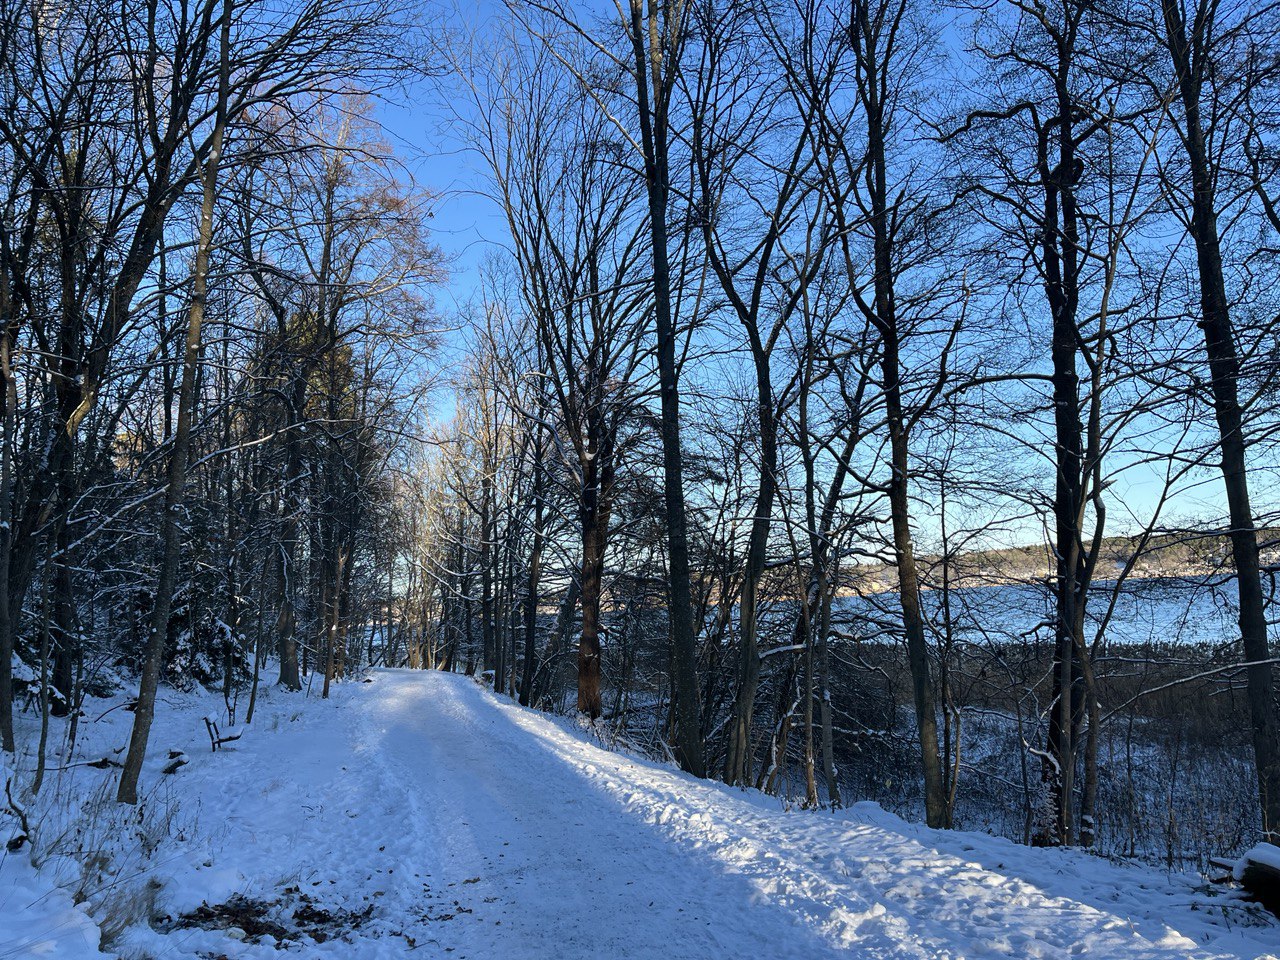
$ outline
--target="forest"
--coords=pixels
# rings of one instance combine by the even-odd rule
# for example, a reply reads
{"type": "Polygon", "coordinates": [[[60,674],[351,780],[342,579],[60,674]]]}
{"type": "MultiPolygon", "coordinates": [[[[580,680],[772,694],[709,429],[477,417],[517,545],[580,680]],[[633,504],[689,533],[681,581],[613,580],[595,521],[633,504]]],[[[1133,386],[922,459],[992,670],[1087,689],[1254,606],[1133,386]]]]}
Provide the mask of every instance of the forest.
{"type": "Polygon", "coordinates": [[[458,674],[605,747],[768,797],[792,811],[848,811],[869,800],[911,822],[1207,874],[1246,851],[1280,883],[1280,628],[1280,5],[1264,0],[510,0],[465,11],[400,0],[0,0],[0,732],[8,816],[27,823],[112,703],[121,738],[102,763],[101,808],[154,806],[173,697],[204,695],[213,749],[254,729],[255,711],[330,699],[393,668],[458,674]],[[463,200],[486,211],[481,239],[463,248],[463,200]],[[454,156],[424,168],[423,155],[443,140],[454,156]]]}

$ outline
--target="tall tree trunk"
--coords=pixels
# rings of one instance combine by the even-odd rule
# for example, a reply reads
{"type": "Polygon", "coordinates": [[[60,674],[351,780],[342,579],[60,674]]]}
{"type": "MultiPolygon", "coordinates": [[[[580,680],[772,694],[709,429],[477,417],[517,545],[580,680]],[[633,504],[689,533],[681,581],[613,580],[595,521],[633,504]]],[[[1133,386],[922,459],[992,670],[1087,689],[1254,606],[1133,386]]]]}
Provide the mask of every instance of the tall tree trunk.
{"type": "MultiPolygon", "coordinates": [[[[480,564],[481,584],[481,626],[483,650],[481,668],[482,674],[495,669],[496,649],[493,572],[493,555],[495,551],[495,534],[492,513],[492,486],[493,482],[492,471],[486,468],[482,482],[481,505],[481,524],[482,538],[480,564]]],[[[496,672],[492,681],[495,689],[498,681],[496,672]]]]}
{"type": "Polygon", "coordinates": [[[534,506],[533,517],[533,536],[526,578],[526,593],[523,612],[524,659],[520,684],[519,701],[524,707],[532,703],[533,688],[537,665],[537,624],[541,566],[545,537],[543,526],[544,521],[545,471],[541,463],[542,449],[539,442],[535,447],[533,489],[534,506]]]}
{"type": "Polygon", "coordinates": [[[1081,846],[1088,848],[1094,845],[1097,835],[1096,808],[1099,780],[1098,771],[1101,713],[1096,682],[1091,661],[1085,656],[1082,662],[1086,709],[1087,725],[1084,759],[1084,782],[1081,795],[1078,841],[1081,846]]]}
{"type": "Polygon", "coordinates": [[[33,795],[38,795],[43,782],[46,766],[46,754],[50,714],[49,667],[51,656],[51,637],[49,603],[51,592],[51,586],[48,568],[53,563],[46,557],[46,574],[43,586],[40,620],[41,643],[40,648],[40,684],[39,699],[41,723],[39,741],[37,751],[37,766],[31,790],[33,795]]]}
{"type": "MultiPolygon", "coordinates": [[[[240,617],[240,555],[238,514],[235,501],[235,464],[231,457],[227,457],[223,467],[223,508],[226,512],[225,545],[227,556],[225,560],[226,626],[223,648],[223,689],[224,701],[230,722],[234,723],[233,693],[235,684],[234,661],[240,617]]],[[[233,441],[231,405],[224,402],[225,409],[222,416],[222,449],[231,450],[233,441]]],[[[223,378],[228,377],[231,369],[230,356],[231,328],[223,326],[221,366],[224,372],[223,378]]],[[[253,675],[257,675],[256,655],[253,675]]]]}
{"type": "MultiPolygon", "coordinates": [[[[1082,648],[1087,571],[1083,539],[1083,428],[1080,417],[1077,308],[1078,300],[1078,242],[1073,188],[1063,182],[1064,173],[1074,168],[1075,156],[1070,123],[1064,119],[1055,173],[1042,163],[1046,194],[1044,235],[1046,288],[1053,318],[1051,355],[1055,432],[1056,479],[1054,505],[1057,573],[1053,685],[1047,752],[1053,762],[1045,769],[1053,820],[1048,841],[1066,845],[1075,841],[1073,806],[1076,757],[1082,703],[1080,652],[1082,648]]],[[[1073,108],[1063,78],[1060,100],[1068,111],[1073,108]]]]}
{"type": "Polygon", "coordinates": [[[507,617],[503,615],[507,593],[507,581],[503,574],[502,554],[506,553],[505,549],[495,550],[494,599],[491,609],[494,620],[493,630],[494,642],[494,670],[493,687],[496,693],[504,692],[505,675],[507,666],[506,657],[506,633],[507,617]]]}
{"type": "Polygon", "coordinates": [[[604,533],[600,528],[601,519],[596,508],[596,496],[591,492],[583,506],[581,597],[582,623],[577,659],[578,665],[578,710],[594,721],[602,713],[600,682],[600,661],[601,657],[600,622],[603,564],[604,533]]]}
{"type": "Polygon", "coordinates": [[[14,622],[11,614],[10,583],[10,566],[13,536],[11,514],[12,506],[13,460],[16,426],[17,389],[12,364],[12,344],[10,332],[11,301],[8,291],[8,263],[0,263],[0,518],[0,750],[15,752],[13,713],[12,660],[14,650],[14,622]]]}
{"type": "MultiPolygon", "coordinates": [[[[1221,452],[1221,465],[1230,520],[1230,539],[1238,589],[1241,643],[1247,663],[1246,682],[1263,834],[1270,842],[1280,844],[1280,723],[1276,715],[1274,674],[1270,656],[1255,524],[1250,501],[1242,411],[1238,391],[1241,369],[1226,290],[1214,188],[1214,172],[1208,153],[1201,118],[1201,85],[1206,64],[1203,50],[1190,51],[1182,12],[1176,0],[1162,0],[1166,41],[1178,78],[1185,125],[1182,138],[1192,181],[1192,217],[1190,230],[1196,246],[1203,330],[1221,452]]],[[[1196,21],[1195,42],[1203,43],[1203,25],[1196,21]]]]}
{"type": "Polygon", "coordinates": [[[813,617],[814,611],[806,599],[805,605],[809,612],[805,619],[803,659],[803,675],[804,697],[803,717],[804,723],[804,766],[806,793],[805,808],[816,809],[819,805],[816,776],[816,761],[814,737],[814,715],[813,706],[815,690],[814,651],[813,646],[814,628],[813,617]]]}
{"type": "Polygon", "coordinates": [[[817,641],[818,683],[820,737],[824,782],[827,789],[828,801],[833,809],[838,809],[843,805],[839,784],[839,776],[834,754],[834,725],[830,683],[829,640],[831,624],[832,592],[826,582],[825,576],[820,575],[817,587],[819,594],[819,613],[816,637],[817,641]]]}
{"type": "Polygon", "coordinates": [[[51,572],[45,572],[53,578],[52,602],[53,630],[52,686],[60,696],[60,701],[50,704],[53,716],[64,716],[70,711],[74,696],[74,667],[80,651],[80,638],[70,563],[67,524],[64,518],[55,537],[56,550],[51,572]]]}
{"type": "MultiPolygon", "coordinates": [[[[834,810],[843,806],[834,754],[834,725],[830,681],[830,637],[833,595],[834,591],[830,534],[837,508],[857,441],[857,424],[849,424],[834,474],[827,489],[820,515],[817,506],[817,480],[815,460],[810,442],[809,405],[812,384],[813,352],[807,350],[804,374],[797,404],[798,427],[805,478],[805,514],[812,565],[805,601],[816,604],[815,651],[817,660],[820,738],[824,780],[829,802],[834,810]]],[[[865,378],[859,386],[865,389],[865,378]]]]}
{"type": "Polygon", "coordinates": [[[585,456],[579,461],[583,485],[581,493],[580,516],[582,535],[582,564],[581,587],[582,625],[578,655],[578,709],[594,720],[601,714],[601,604],[614,482],[612,429],[603,415],[605,399],[594,371],[588,378],[592,392],[591,408],[587,415],[585,456]]]}
{"type": "MultiPolygon", "coordinates": [[[[880,333],[883,348],[881,362],[890,445],[890,468],[889,497],[896,568],[921,755],[927,825],[944,828],[948,815],[938,742],[936,698],[920,604],[920,588],[911,527],[909,428],[902,402],[900,338],[895,291],[894,241],[890,227],[890,200],[887,179],[885,105],[881,98],[880,57],[869,49],[865,59],[867,74],[863,96],[867,114],[869,166],[868,181],[871,202],[875,273],[873,282],[875,301],[871,319],[880,333]]],[[[863,23],[862,29],[871,37],[870,23],[863,23]]]]}
{"type": "Polygon", "coordinates": [[[224,0],[220,33],[220,58],[218,103],[211,149],[204,168],[202,204],[192,291],[184,352],[178,416],[169,465],[161,533],[162,555],[156,595],[131,736],[117,794],[117,802],[136,804],[137,788],[152,723],[180,551],[178,512],[183,501],[189,453],[192,415],[201,349],[201,327],[206,306],[216,187],[225,133],[229,78],[229,52],[233,0],[224,0]]]}
{"type": "Polygon", "coordinates": [[[337,626],[337,644],[335,654],[335,679],[346,679],[349,657],[349,636],[352,623],[351,595],[351,587],[354,571],[354,548],[349,539],[347,543],[343,544],[340,550],[339,561],[340,576],[338,581],[337,626]]]}
{"type": "Polygon", "coordinates": [[[280,660],[278,684],[291,691],[301,690],[298,649],[296,637],[296,618],[293,577],[296,541],[296,519],[286,518],[286,533],[278,543],[272,545],[277,562],[278,613],[275,625],[278,653],[280,660]]]}
{"type": "Polygon", "coordinates": [[[683,476],[676,349],[677,330],[674,316],[667,229],[669,198],[669,107],[683,42],[685,3],[679,0],[650,3],[647,13],[642,0],[630,0],[629,36],[633,46],[638,118],[640,123],[645,181],[652,242],[654,307],[661,408],[665,516],[668,554],[668,614],[672,646],[673,683],[675,695],[676,759],[682,768],[698,777],[706,776],[701,727],[696,643],[683,476]]]}
{"type": "MultiPolygon", "coordinates": [[[[346,656],[345,643],[345,598],[350,569],[348,550],[344,543],[334,542],[332,549],[332,556],[322,565],[321,603],[325,659],[322,698],[329,698],[332,681],[343,677],[346,656]]],[[[336,542],[338,534],[334,531],[333,536],[336,542]]]]}
{"type": "Polygon", "coordinates": [[[879,363],[890,447],[888,496],[899,596],[919,741],[927,824],[938,829],[946,826],[947,804],[938,740],[936,695],[920,603],[920,586],[913,541],[910,496],[911,459],[910,448],[911,422],[904,410],[901,355],[903,333],[898,315],[896,229],[902,195],[890,195],[888,167],[888,132],[892,121],[890,91],[893,45],[881,32],[893,37],[906,7],[900,2],[893,10],[873,11],[870,4],[861,0],[853,5],[849,32],[862,72],[857,88],[865,120],[865,143],[856,160],[846,158],[850,188],[864,188],[874,263],[869,303],[856,279],[865,268],[847,241],[857,219],[863,216],[860,208],[851,217],[846,209],[845,190],[838,184],[831,193],[852,292],[868,324],[877,333],[881,347],[879,363]]]}
{"type": "Polygon", "coordinates": [[[724,775],[725,783],[747,785],[751,783],[754,760],[752,753],[752,719],[760,678],[760,660],[758,640],[759,617],[758,612],[760,583],[764,570],[776,488],[777,456],[776,427],[769,358],[756,341],[753,345],[757,384],[757,408],[760,428],[761,454],[755,509],[750,532],[746,564],[743,576],[742,599],[740,614],[739,682],[730,729],[724,775]]]}
{"type": "Polygon", "coordinates": [[[891,455],[890,507],[900,603],[907,646],[923,773],[927,824],[932,827],[945,827],[947,818],[947,806],[938,744],[936,700],[920,604],[918,574],[911,531],[908,482],[909,476],[909,453],[896,370],[898,361],[896,341],[890,349],[887,341],[884,361],[888,386],[886,404],[890,425],[891,455]]]}

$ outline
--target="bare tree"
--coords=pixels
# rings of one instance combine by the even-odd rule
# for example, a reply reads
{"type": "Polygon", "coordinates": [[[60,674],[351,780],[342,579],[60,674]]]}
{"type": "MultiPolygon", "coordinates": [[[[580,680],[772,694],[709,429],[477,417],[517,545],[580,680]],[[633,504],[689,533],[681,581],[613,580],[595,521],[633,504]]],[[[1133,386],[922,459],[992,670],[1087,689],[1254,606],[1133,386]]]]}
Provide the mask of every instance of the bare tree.
{"type": "Polygon", "coordinates": [[[137,786],[149,739],[176,576],[179,550],[178,513],[183,499],[190,449],[196,382],[202,346],[201,337],[207,299],[215,201],[228,117],[233,0],[223,0],[218,26],[218,99],[202,181],[202,200],[179,391],[178,410],[168,471],[161,536],[161,567],[129,745],[117,793],[117,802],[132,804],[137,803],[137,786]]]}
{"type": "Polygon", "coordinates": [[[1248,155],[1248,122],[1240,116],[1249,102],[1259,103],[1273,92],[1278,79],[1274,54],[1278,34],[1274,9],[1224,4],[1216,0],[1198,3],[1164,0],[1139,11],[1134,26],[1168,60],[1152,79],[1159,85],[1152,91],[1177,134],[1182,163],[1165,171],[1165,182],[1174,207],[1194,244],[1199,298],[1198,325],[1202,331],[1217,431],[1217,444],[1230,524],[1230,541],[1238,592],[1241,646],[1247,663],[1249,715],[1254,748],[1263,836],[1280,844],[1280,720],[1276,713],[1274,668],[1271,664],[1254,507],[1251,503],[1248,455],[1247,406],[1240,389],[1244,377],[1224,265],[1223,232],[1230,220],[1230,181],[1233,163],[1248,155]],[[1270,65],[1262,66],[1257,57],[1269,48],[1270,65]],[[1231,129],[1236,119],[1241,120],[1240,134],[1231,129]]]}
{"type": "Polygon", "coordinates": [[[950,824],[937,739],[937,701],[925,631],[913,530],[911,437],[913,429],[930,410],[948,380],[950,354],[961,325],[964,291],[928,276],[928,263],[945,248],[942,211],[927,163],[911,155],[905,128],[912,122],[907,103],[928,52],[911,6],[901,0],[885,3],[855,3],[843,21],[838,11],[815,7],[805,28],[831,39],[791,70],[807,96],[822,103],[817,135],[823,151],[823,170],[851,299],[874,335],[888,451],[888,481],[870,485],[888,495],[891,537],[920,747],[927,821],[932,827],[950,824]],[[927,361],[909,359],[923,349],[927,361]]]}
{"type": "Polygon", "coordinates": [[[723,775],[728,784],[749,784],[753,778],[752,719],[760,679],[759,602],[778,484],[779,399],[775,396],[773,355],[807,285],[822,264],[829,237],[818,193],[813,132],[818,99],[801,100],[796,112],[785,71],[779,70],[752,11],[737,4],[708,2],[694,5],[691,21],[699,55],[689,81],[690,151],[695,181],[694,216],[700,228],[708,260],[730,312],[740,326],[750,354],[756,390],[755,414],[761,452],[741,589],[738,684],[723,775]]]}
{"type": "Polygon", "coordinates": [[[532,375],[541,379],[550,406],[518,411],[540,431],[539,419],[555,413],[545,427],[572,479],[580,534],[582,623],[578,656],[578,709],[594,720],[600,716],[601,604],[622,425],[639,401],[643,335],[648,313],[646,294],[637,274],[646,248],[638,182],[618,160],[625,148],[595,99],[577,87],[586,67],[565,73],[541,44],[528,51],[513,41],[508,59],[490,79],[491,92],[473,84],[483,114],[475,140],[493,175],[496,196],[507,221],[524,314],[533,325],[539,366],[532,375]]]}

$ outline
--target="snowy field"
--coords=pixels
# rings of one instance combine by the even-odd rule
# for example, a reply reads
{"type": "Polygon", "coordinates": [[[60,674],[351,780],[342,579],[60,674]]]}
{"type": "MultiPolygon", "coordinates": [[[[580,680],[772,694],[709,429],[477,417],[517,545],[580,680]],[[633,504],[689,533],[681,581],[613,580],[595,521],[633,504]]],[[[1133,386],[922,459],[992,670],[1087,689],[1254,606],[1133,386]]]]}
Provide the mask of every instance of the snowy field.
{"type": "MultiPolygon", "coordinates": [[[[211,754],[201,720],[215,698],[169,694],[161,709],[141,810],[124,841],[98,848],[123,810],[108,800],[116,772],[81,766],[53,774],[27,816],[42,823],[36,847],[49,858],[35,872],[25,847],[0,861],[0,957],[95,957],[102,925],[119,957],[208,958],[326,957],[577,958],[996,958],[1257,958],[1280,953],[1280,925],[1197,878],[1113,863],[1082,853],[1031,849],[980,834],[936,832],[904,822],[869,803],[841,812],[789,812],[764,795],[694,780],[666,766],[598,748],[590,732],[499,700],[462,676],[389,670],[341,687],[329,702],[270,692],[243,739],[211,754]],[[159,774],[170,749],[185,751],[190,762],[172,775],[159,774]],[[216,909],[227,903],[254,905],[239,912],[216,909]]],[[[127,737],[128,713],[90,708],[76,752],[86,761],[113,755],[127,737]]]]}

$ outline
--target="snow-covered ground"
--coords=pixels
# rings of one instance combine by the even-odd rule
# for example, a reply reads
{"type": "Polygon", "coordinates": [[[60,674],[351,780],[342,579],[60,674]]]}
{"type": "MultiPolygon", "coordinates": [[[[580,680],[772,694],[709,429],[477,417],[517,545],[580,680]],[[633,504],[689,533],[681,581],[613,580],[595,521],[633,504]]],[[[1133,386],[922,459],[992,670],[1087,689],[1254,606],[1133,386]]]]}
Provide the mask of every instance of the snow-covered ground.
{"type": "MultiPolygon", "coordinates": [[[[72,860],[54,858],[33,872],[22,850],[0,860],[0,958],[96,956],[98,929],[67,891],[78,883],[96,921],[112,927],[111,947],[122,956],[267,958],[279,956],[277,935],[234,927],[234,912],[178,920],[205,904],[252,903],[293,955],[309,957],[592,958],[997,958],[1255,958],[1280,954],[1280,927],[1253,908],[1186,876],[1115,864],[1079,852],[1033,850],[981,834],[936,832],[906,823],[868,803],[837,813],[783,811],[776,799],[687,777],[671,768],[597,747],[588,732],[495,698],[464,677],[431,672],[381,671],[368,683],[344,683],[329,702],[270,692],[244,738],[213,755],[204,739],[199,697],[172,696],[159,713],[146,802],[134,822],[108,801],[75,806],[116,774],[80,766],[62,773],[32,811],[97,834],[122,815],[132,837],[106,851],[114,881],[95,885],[74,877],[72,860]],[[171,776],[158,773],[171,748],[185,750],[191,762],[171,776]]],[[[128,714],[118,711],[96,723],[87,717],[78,751],[85,759],[111,754],[127,737],[128,714]]]]}

